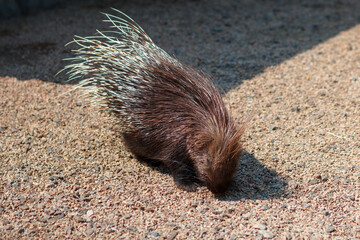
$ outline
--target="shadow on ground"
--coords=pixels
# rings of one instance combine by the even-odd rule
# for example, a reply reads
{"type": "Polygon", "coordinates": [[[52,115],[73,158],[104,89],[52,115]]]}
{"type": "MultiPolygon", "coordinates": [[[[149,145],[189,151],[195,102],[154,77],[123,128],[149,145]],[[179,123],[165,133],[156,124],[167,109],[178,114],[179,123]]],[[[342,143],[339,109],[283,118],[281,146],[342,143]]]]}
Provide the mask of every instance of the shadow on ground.
{"type": "Polygon", "coordinates": [[[78,1],[64,1],[55,8],[33,13],[27,16],[20,16],[0,21],[0,76],[12,76],[24,80],[34,78],[61,83],[67,78],[63,75],[53,77],[65,64],[62,59],[71,56],[70,50],[76,46],[63,47],[76,34],[83,36],[94,34],[95,29],[106,29],[107,24],[100,21],[104,17],[98,12],[109,11],[109,7],[115,7],[127,13],[141,25],[158,45],[185,62],[205,71],[214,77],[219,85],[226,91],[239,85],[245,80],[250,79],[270,66],[276,65],[336,35],[341,31],[351,28],[360,22],[360,0],[322,0],[312,1],[308,0],[266,1],[262,0],[204,1],[147,1],[143,0],[133,1],[78,1]]]}
{"type": "MultiPolygon", "coordinates": [[[[250,153],[245,152],[242,156],[236,175],[230,188],[223,196],[217,196],[218,199],[224,201],[239,201],[247,199],[267,199],[287,197],[289,193],[286,189],[286,179],[279,175],[274,171],[268,168],[264,165],[250,153]]],[[[142,163],[155,170],[165,174],[171,175],[170,171],[163,165],[159,162],[149,162],[141,161],[142,163]]],[[[200,183],[200,186],[205,186],[204,184],[200,183]]]]}
{"type": "Polygon", "coordinates": [[[247,199],[265,199],[280,198],[287,197],[288,193],[286,190],[286,179],[279,175],[274,171],[268,168],[264,165],[250,153],[245,152],[242,157],[237,173],[235,177],[234,182],[228,192],[223,196],[218,197],[219,200],[228,201],[237,201],[247,199]]]}

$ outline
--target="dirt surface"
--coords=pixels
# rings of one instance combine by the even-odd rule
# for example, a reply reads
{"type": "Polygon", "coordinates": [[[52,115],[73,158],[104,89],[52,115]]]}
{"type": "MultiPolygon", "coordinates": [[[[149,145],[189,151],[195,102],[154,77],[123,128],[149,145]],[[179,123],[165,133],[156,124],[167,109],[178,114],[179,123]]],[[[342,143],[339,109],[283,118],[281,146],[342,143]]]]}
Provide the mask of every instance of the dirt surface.
{"type": "Polygon", "coordinates": [[[360,1],[223,1],[220,5],[214,1],[103,1],[66,2],[58,8],[0,21],[0,239],[66,238],[75,239],[91,238],[134,239],[360,239],[360,229],[360,5],[360,1]],[[233,184],[226,196],[214,197],[204,186],[193,193],[184,192],[176,188],[171,177],[165,169],[153,169],[138,162],[125,150],[116,133],[116,129],[106,115],[98,113],[81,95],[80,91],[63,94],[74,87],[64,83],[65,75],[53,76],[66,65],[61,59],[71,56],[72,45],[64,47],[74,34],[82,36],[94,34],[95,29],[105,29],[100,11],[110,11],[108,7],[115,7],[125,12],[137,21],[158,45],[181,60],[211,74],[222,89],[234,115],[241,120],[249,116],[253,117],[243,138],[245,151],[233,184]]]}

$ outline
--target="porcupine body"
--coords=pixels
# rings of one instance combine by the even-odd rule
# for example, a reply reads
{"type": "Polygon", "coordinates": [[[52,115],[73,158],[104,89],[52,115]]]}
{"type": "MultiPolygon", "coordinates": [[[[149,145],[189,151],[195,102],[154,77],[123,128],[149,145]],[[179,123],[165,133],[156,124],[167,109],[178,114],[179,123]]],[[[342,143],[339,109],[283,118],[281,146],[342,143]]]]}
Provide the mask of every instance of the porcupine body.
{"type": "Polygon", "coordinates": [[[194,191],[201,180],[215,194],[223,193],[227,190],[236,171],[242,150],[240,139],[244,128],[238,128],[226,109],[225,105],[219,92],[210,77],[180,62],[155,45],[150,38],[137,23],[121,12],[115,9],[122,17],[106,14],[107,19],[117,31],[102,32],[98,31],[99,35],[90,37],[77,37],[73,40],[81,47],[75,51],[74,63],[66,67],[70,79],[81,78],[80,87],[84,88],[95,103],[102,109],[109,111],[121,128],[121,134],[127,147],[139,160],[146,161],[156,160],[162,162],[171,172],[178,187],[188,191],[194,191]]]}

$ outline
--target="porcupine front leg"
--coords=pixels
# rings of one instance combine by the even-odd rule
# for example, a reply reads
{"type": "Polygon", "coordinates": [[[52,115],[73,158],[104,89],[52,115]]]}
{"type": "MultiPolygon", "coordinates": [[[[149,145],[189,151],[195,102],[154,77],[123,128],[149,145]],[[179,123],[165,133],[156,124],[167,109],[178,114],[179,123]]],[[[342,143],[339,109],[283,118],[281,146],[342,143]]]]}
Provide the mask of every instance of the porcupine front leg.
{"type": "Polygon", "coordinates": [[[177,187],[186,191],[191,192],[195,191],[199,184],[200,183],[196,175],[195,171],[193,167],[185,163],[179,161],[173,160],[172,159],[171,164],[168,164],[168,168],[169,168],[172,174],[177,187]]]}

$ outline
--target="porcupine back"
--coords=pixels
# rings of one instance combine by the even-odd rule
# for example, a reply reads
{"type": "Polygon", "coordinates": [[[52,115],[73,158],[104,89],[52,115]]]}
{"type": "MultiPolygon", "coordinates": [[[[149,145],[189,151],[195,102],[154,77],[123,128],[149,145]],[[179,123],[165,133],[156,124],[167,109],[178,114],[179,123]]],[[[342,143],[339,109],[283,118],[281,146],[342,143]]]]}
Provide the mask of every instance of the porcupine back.
{"type": "Polygon", "coordinates": [[[227,189],[234,174],[241,154],[240,138],[244,129],[238,129],[228,113],[221,96],[210,77],[180,62],[155,45],[151,39],[137,23],[123,13],[119,11],[123,18],[108,14],[105,15],[116,31],[101,32],[97,31],[99,35],[90,37],[77,37],[73,40],[81,47],[75,51],[74,63],[66,67],[71,79],[82,78],[78,86],[84,88],[91,97],[92,101],[102,109],[109,111],[121,129],[126,146],[140,160],[157,160],[165,164],[171,171],[178,186],[183,189],[190,191],[196,190],[198,180],[204,182],[213,193],[222,193],[227,189]]]}

